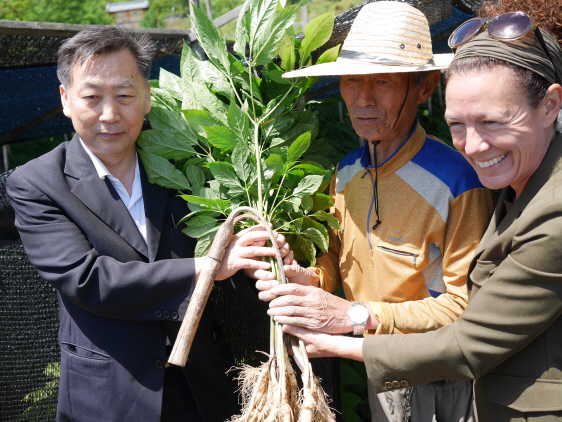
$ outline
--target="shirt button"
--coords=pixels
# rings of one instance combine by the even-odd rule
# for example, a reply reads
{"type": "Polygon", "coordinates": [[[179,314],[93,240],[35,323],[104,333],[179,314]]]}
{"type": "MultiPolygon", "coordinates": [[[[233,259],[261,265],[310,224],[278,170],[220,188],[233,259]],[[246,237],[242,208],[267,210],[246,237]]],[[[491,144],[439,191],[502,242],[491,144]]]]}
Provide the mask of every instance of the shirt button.
{"type": "Polygon", "coordinates": [[[163,312],[163,317],[167,319],[170,318],[170,312],[166,311],[163,312]]]}
{"type": "Polygon", "coordinates": [[[385,381],[385,385],[384,383],[386,389],[388,390],[392,390],[393,388],[393,383],[389,381],[387,381],[386,383],[385,381]]]}
{"type": "Polygon", "coordinates": [[[171,314],[172,319],[176,320],[180,317],[179,316],[178,312],[173,311],[171,314]]]}
{"type": "Polygon", "coordinates": [[[160,311],[156,311],[155,314],[156,318],[161,318],[162,316],[162,312],[160,311]]]}
{"type": "Polygon", "coordinates": [[[401,386],[400,382],[396,380],[392,382],[394,388],[400,388],[401,386]]]}
{"type": "Polygon", "coordinates": [[[164,368],[165,365],[163,361],[161,360],[156,360],[154,364],[154,366],[156,369],[160,369],[164,368]]]}

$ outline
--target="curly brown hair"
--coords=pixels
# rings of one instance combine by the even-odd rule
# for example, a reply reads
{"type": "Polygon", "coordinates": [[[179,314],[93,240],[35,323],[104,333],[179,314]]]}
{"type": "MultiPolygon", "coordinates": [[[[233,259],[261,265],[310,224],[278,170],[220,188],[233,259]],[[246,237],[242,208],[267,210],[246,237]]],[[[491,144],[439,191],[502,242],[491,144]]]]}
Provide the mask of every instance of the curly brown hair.
{"type": "Polygon", "coordinates": [[[502,13],[513,11],[521,11],[527,13],[533,17],[541,29],[549,31],[555,38],[562,48],[562,0],[500,0],[500,3],[488,2],[484,3],[478,12],[478,16],[486,18],[492,17],[502,13]]]}

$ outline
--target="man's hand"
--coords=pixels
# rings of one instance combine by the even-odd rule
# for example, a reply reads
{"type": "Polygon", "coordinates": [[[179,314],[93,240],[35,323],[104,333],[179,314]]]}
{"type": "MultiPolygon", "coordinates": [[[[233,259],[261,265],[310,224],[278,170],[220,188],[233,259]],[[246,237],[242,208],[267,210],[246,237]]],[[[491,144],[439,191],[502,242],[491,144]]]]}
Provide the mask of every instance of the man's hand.
{"type": "Polygon", "coordinates": [[[359,361],[363,361],[362,348],[364,339],[361,337],[355,338],[346,336],[321,333],[313,331],[303,328],[291,325],[284,325],[283,330],[288,333],[303,340],[309,358],[324,357],[341,357],[359,361]]]}
{"type": "Polygon", "coordinates": [[[261,300],[271,300],[268,314],[273,317],[276,322],[283,324],[289,324],[306,328],[311,330],[337,334],[349,332],[353,330],[348,314],[351,302],[328,293],[317,287],[307,286],[290,283],[289,284],[277,285],[266,291],[260,292],[259,296],[261,300]]]}
{"type": "MultiPolygon", "coordinates": [[[[273,247],[266,247],[265,244],[270,239],[269,235],[263,226],[254,226],[233,235],[225,254],[217,275],[216,280],[223,280],[233,275],[239,270],[244,269],[246,276],[250,278],[258,278],[255,273],[259,271],[260,276],[266,279],[275,279],[274,275],[269,270],[271,266],[268,262],[261,261],[261,258],[265,256],[275,256],[275,251],[273,247]]],[[[284,260],[284,262],[289,263],[293,261],[293,253],[282,235],[276,233],[277,241],[277,245],[284,260]]]]}

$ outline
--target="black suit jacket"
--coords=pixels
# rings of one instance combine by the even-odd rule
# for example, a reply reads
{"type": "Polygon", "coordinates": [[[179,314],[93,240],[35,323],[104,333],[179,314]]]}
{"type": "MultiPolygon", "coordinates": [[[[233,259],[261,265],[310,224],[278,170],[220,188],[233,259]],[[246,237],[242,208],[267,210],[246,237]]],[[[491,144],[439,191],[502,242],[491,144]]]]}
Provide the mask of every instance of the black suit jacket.
{"type": "MultiPolygon", "coordinates": [[[[174,342],[194,287],[194,261],[184,257],[193,257],[195,242],[173,225],[188,213],[186,203],[171,190],[149,183],[141,164],[141,178],[146,217],[148,246],[144,241],[125,206],[108,179],[100,179],[89,157],[76,136],[72,140],[15,171],[8,180],[7,190],[16,214],[16,224],[27,254],[41,276],[53,285],[59,293],[60,315],[61,374],[57,420],[155,422],[160,420],[166,346],[174,342]]],[[[236,384],[224,374],[234,364],[214,319],[210,302],[202,318],[184,371],[204,419],[211,422],[222,421],[238,412],[236,384]]]]}

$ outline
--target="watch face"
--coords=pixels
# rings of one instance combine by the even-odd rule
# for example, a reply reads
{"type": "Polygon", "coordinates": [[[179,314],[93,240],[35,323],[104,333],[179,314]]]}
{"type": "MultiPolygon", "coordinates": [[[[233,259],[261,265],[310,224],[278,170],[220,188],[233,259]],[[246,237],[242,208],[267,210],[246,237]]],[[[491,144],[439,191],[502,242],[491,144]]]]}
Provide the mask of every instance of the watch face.
{"type": "Polygon", "coordinates": [[[349,312],[349,316],[350,320],[354,323],[363,323],[367,321],[369,314],[368,310],[363,306],[352,306],[349,312]]]}

